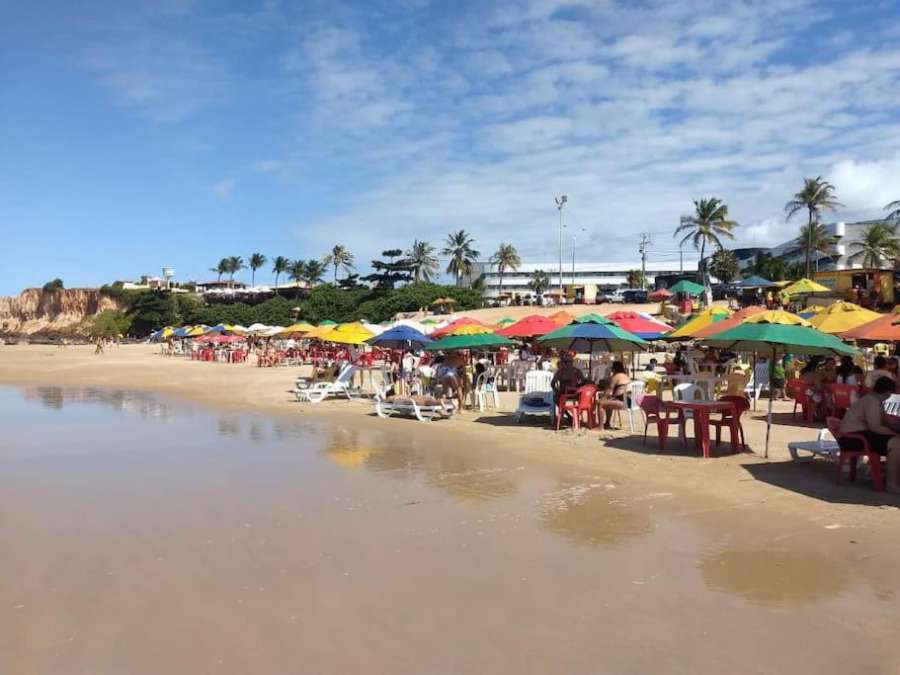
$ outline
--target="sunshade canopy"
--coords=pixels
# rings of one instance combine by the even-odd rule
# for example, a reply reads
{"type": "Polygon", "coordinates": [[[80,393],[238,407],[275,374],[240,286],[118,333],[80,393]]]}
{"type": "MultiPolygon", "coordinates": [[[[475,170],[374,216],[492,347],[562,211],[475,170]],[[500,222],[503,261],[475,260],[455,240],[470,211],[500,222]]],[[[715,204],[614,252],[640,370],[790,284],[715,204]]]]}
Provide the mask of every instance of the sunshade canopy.
{"type": "Polygon", "coordinates": [[[729,317],[731,313],[728,309],[723,307],[713,306],[693,315],[684,323],[666,336],[667,339],[682,339],[680,340],[692,339],[696,333],[712,324],[725,319],[729,317]]]}
{"type": "Polygon", "coordinates": [[[559,325],[565,325],[569,324],[574,321],[576,317],[570,313],[564,310],[560,310],[549,316],[549,318],[556,322],[558,326],[559,325]]]}
{"type": "Polygon", "coordinates": [[[450,351],[464,349],[489,349],[516,346],[515,342],[505,337],[491,333],[479,333],[481,334],[463,335],[456,335],[448,336],[434,342],[425,348],[431,351],[450,351]]]}
{"type": "Polygon", "coordinates": [[[900,308],[896,308],[892,313],[880,316],[874,320],[856,327],[841,334],[842,338],[870,342],[895,342],[900,341],[900,308]]]}
{"type": "Polygon", "coordinates": [[[340,324],[323,337],[324,340],[335,343],[357,345],[362,344],[374,336],[373,332],[369,330],[362,324],[358,322],[351,322],[353,323],[340,324]]]}
{"type": "Polygon", "coordinates": [[[609,351],[613,352],[640,351],[650,345],[638,336],[632,334],[610,321],[602,322],[587,321],[580,323],[576,322],[560,328],[538,339],[539,343],[546,346],[570,350],[583,353],[592,353],[596,351],[609,351]]]}
{"type": "Polygon", "coordinates": [[[467,325],[475,325],[484,327],[484,323],[471,318],[463,316],[453,321],[431,334],[431,338],[437,338],[452,334],[459,327],[467,325]]]}
{"type": "Polygon", "coordinates": [[[833,334],[840,334],[880,318],[881,315],[876,312],[869,310],[852,303],[840,301],[832,304],[813,315],[809,320],[812,325],[823,332],[833,334]]]}
{"type": "Polygon", "coordinates": [[[661,288],[650,293],[648,297],[652,300],[660,300],[672,297],[673,293],[669,290],[665,288],[661,288]]]}
{"type": "Polygon", "coordinates": [[[751,276],[738,282],[735,285],[740,288],[748,289],[777,287],[776,283],[758,276],[751,276]]]}
{"type": "Polygon", "coordinates": [[[749,306],[741,309],[731,316],[719,321],[710,324],[696,332],[693,337],[696,339],[703,339],[712,337],[724,331],[739,325],[753,316],[766,311],[765,308],[758,306],[749,306]]]}
{"type": "Polygon", "coordinates": [[[337,322],[332,320],[326,319],[327,320],[320,321],[318,325],[321,326],[336,326],[337,322]]]}
{"type": "Polygon", "coordinates": [[[410,326],[404,325],[398,325],[386,331],[367,340],[368,344],[381,347],[395,349],[421,349],[433,343],[434,341],[421,332],[410,326]]]}
{"type": "Polygon", "coordinates": [[[573,323],[598,323],[602,324],[607,323],[614,323],[605,316],[594,313],[588,313],[590,314],[583,315],[575,319],[573,323]]]}
{"type": "Polygon", "coordinates": [[[788,285],[783,288],[781,292],[788,295],[805,294],[830,292],[832,290],[807,278],[803,278],[788,285]]]}
{"type": "Polygon", "coordinates": [[[704,292],[704,288],[702,285],[686,280],[681,280],[668,289],[673,293],[685,293],[691,295],[699,295],[704,292]]]}
{"type": "Polygon", "coordinates": [[[550,317],[538,315],[530,315],[504,328],[497,330],[497,334],[507,337],[516,337],[527,338],[545,335],[559,328],[559,324],[550,317]]]}
{"type": "Polygon", "coordinates": [[[740,352],[757,352],[779,354],[783,353],[839,356],[856,354],[857,350],[851,347],[836,337],[822,332],[813,327],[805,320],[787,312],[778,310],[763,312],[751,317],[738,326],[705,340],[705,344],[740,352]]]}
{"type": "Polygon", "coordinates": [[[298,322],[279,331],[276,335],[279,337],[297,337],[302,336],[312,331],[315,327],[311,324],[304,322],[298,322]]]}
{"type": "Polygon", "coordinates": [[[672,328],[667,325],[648,318],[636,312],[619,311],[606,316],[606,318],[625,330],[645,340],[658,338],[662,335],[671,332],[672,328]]]}

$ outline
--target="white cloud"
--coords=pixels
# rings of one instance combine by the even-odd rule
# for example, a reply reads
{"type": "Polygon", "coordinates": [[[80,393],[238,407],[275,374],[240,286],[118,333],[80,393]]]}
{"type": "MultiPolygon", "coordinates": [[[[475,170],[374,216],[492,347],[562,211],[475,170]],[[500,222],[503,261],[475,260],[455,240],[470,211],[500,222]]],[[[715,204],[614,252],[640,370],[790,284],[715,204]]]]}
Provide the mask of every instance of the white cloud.
{"type": "Polygon", "coordinates": [[[253,162],[248,166],[248,170],[252,173],[263,174],[276,172],[283,168],[284,164],[281,160],[267,159],[269,160],[260,160],[253,162]]]}
{"type": "Polygon", "coordinates": [[[900,152],[894,156],[882,160],[866,161],[847,160],[836,163],[828,173],[830,181],[839,187],[839,196],[846,208],[875,214],[882,210],[885,205],[900,198],[900,152]]]}
{"type": "Polygon", "coordinates": [[[231,197],[238,180],[232,177],[228,177],[218,181],[211,186],[211,190],[218,196],[223,199],[227,199],[231,197]]]}

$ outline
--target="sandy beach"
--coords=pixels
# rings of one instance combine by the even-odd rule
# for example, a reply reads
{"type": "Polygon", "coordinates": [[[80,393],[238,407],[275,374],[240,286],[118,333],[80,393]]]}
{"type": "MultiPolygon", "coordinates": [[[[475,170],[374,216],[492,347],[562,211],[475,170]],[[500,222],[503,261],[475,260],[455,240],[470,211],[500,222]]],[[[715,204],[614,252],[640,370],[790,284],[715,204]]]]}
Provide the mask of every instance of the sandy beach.
{"type": "Polygon", "coordinates": [[[187,437],[206,418],[215,419],[226,453],[217,461],[203,455],[129,456],[127,442],[111,468],[80,460],[79,446],[44,449],[54,464],[28,457],[27,447],[44,447],[31,433],[7,434],[0,534],[19,545],[8,558],[22,585],[0,594],[13,609],[1,623],[7,673],[65,673],[67,663],[118,665],[144,660],[132,673],[185,667],[184,672],[284,672],[285,664],[304,659],[316,672],[580,672],[896,672],[900,662],[891,645],[900,620],[897,608],[900,500],[874,492],[870,483],[835,486],[832,465],[820,461],[794,465],[785,452],[788,439],[815,437],[815,429],[789,423],[790,405],[778,402],[770,461],[762,460],[763,405],[745,425],[752,452],[704,459],[673,441],[665,454],[625,432],[554,432],[535,423],[516,426],[504,412],[465,412],[456,419],[431,423],[375,418],[369,404],[341,401],[303,406],[289,394],[295,369],[200,363],[159,356],[157,346],[132,344],[94,357],[91,347],[0,347],[0,382],[75,415],[65,392],[87,387],[165,394],[164,416],[199,407],[196,417],[180,420],[170,434],[187,437]],[[269,429],[281,429],[282,447],[316,441],[333,472],[307,484],[309,469],[263,443],[269,429]],[[99,569],[122,575],[149,550],[158,551],[160,535],[166,541],[165,570],[148,560],[137,565],[145,581],[104,585],[99,569]],[[283,517],[295,499],[320,519],[288,535],[283,517]],[[337,566],[292,565],[322,551],[340,561],[337,566]],[[67,511],[99,520],[79,535],[67,511]],[[238,547],[205,552],[200,544],[231,539],[238,547]],[[65,632],[89,614],[95,616],[80,637],[65,632]],[[87,597],[90,592],[112,593],[99,610],[87,597]],[[75,593],[63,610],[54,587],[75,593]],[[359,475],[393,476],[391,483],[360,481],[359,475]],[[146,622],[147,642],[133,642],[140,622],[146,622]],[[166,604],[180,607],[186,620],[172,619],[166,604]],[[167,654],[150,653],[158,642],[173,646],[167,654]],[[269,588],[280,589],[276,598],[259,601],[269,588]],[[521,651],[522,639],[545,647],[521,651]],[[342,513],[359,513],[360,522],[348,523],[342,513]],[[78,645],[75,662],[62,658],[78,645]],[[85,502],[84,485],[97,494],[85,502]],[[803,644],[808,629],[818,637],[803,644]]]}

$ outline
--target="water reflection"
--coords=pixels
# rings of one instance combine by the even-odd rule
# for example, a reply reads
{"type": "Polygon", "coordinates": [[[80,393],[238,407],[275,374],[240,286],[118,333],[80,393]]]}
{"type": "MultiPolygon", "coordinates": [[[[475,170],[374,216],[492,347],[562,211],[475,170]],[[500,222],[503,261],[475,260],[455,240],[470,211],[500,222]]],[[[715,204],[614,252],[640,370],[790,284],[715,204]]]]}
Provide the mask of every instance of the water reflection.
{"type": "Polygon", "coordinates": [[[850,577],[846,566],[831,558],[810,552],[740,548],[729,548],[704,556],[700,563],[703,579],[708,588],[742,597],[752,604],[769,607],[794,607],[820,601],[837,595],[849,587],[850,577]]]}
{"type": "Polygon", "coordinates": [[[136,413],[143,417],[165,419],[177,413],[185,415],[185,409],[179,409],[149,393],[114,389],[86,388],[66,388],[55,386],[28,386],[21,389],[22,397],[28,401],[38,401],[47,408],[60,411],[67,404],[97,404],[106,406],[122,412],[136,413]]]}
{"type": "Polygon", "coordinates": [[[627,504],[614,498],[602,484],[564,484],[560,489],[542,496],[538,508],[538,519],[542,526],[577,543],[592,545],[606,545],[620,543],[628,539],[650,533],[652,529],[652,520],[642,506],[635,504],[627,504]]]}

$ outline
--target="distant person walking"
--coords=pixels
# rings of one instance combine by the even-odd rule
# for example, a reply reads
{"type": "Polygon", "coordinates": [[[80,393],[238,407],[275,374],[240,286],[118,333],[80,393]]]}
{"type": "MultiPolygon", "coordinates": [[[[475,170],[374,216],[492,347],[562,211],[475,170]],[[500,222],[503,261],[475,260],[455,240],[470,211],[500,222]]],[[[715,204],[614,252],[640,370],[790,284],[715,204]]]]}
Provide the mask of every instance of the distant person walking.
{"type": "Polygon", "coordinates": [[[104,345],[102,337],[97,337],[95,341],[95,350],[94,355],[100,355],[104,353],[104,345]]]}

